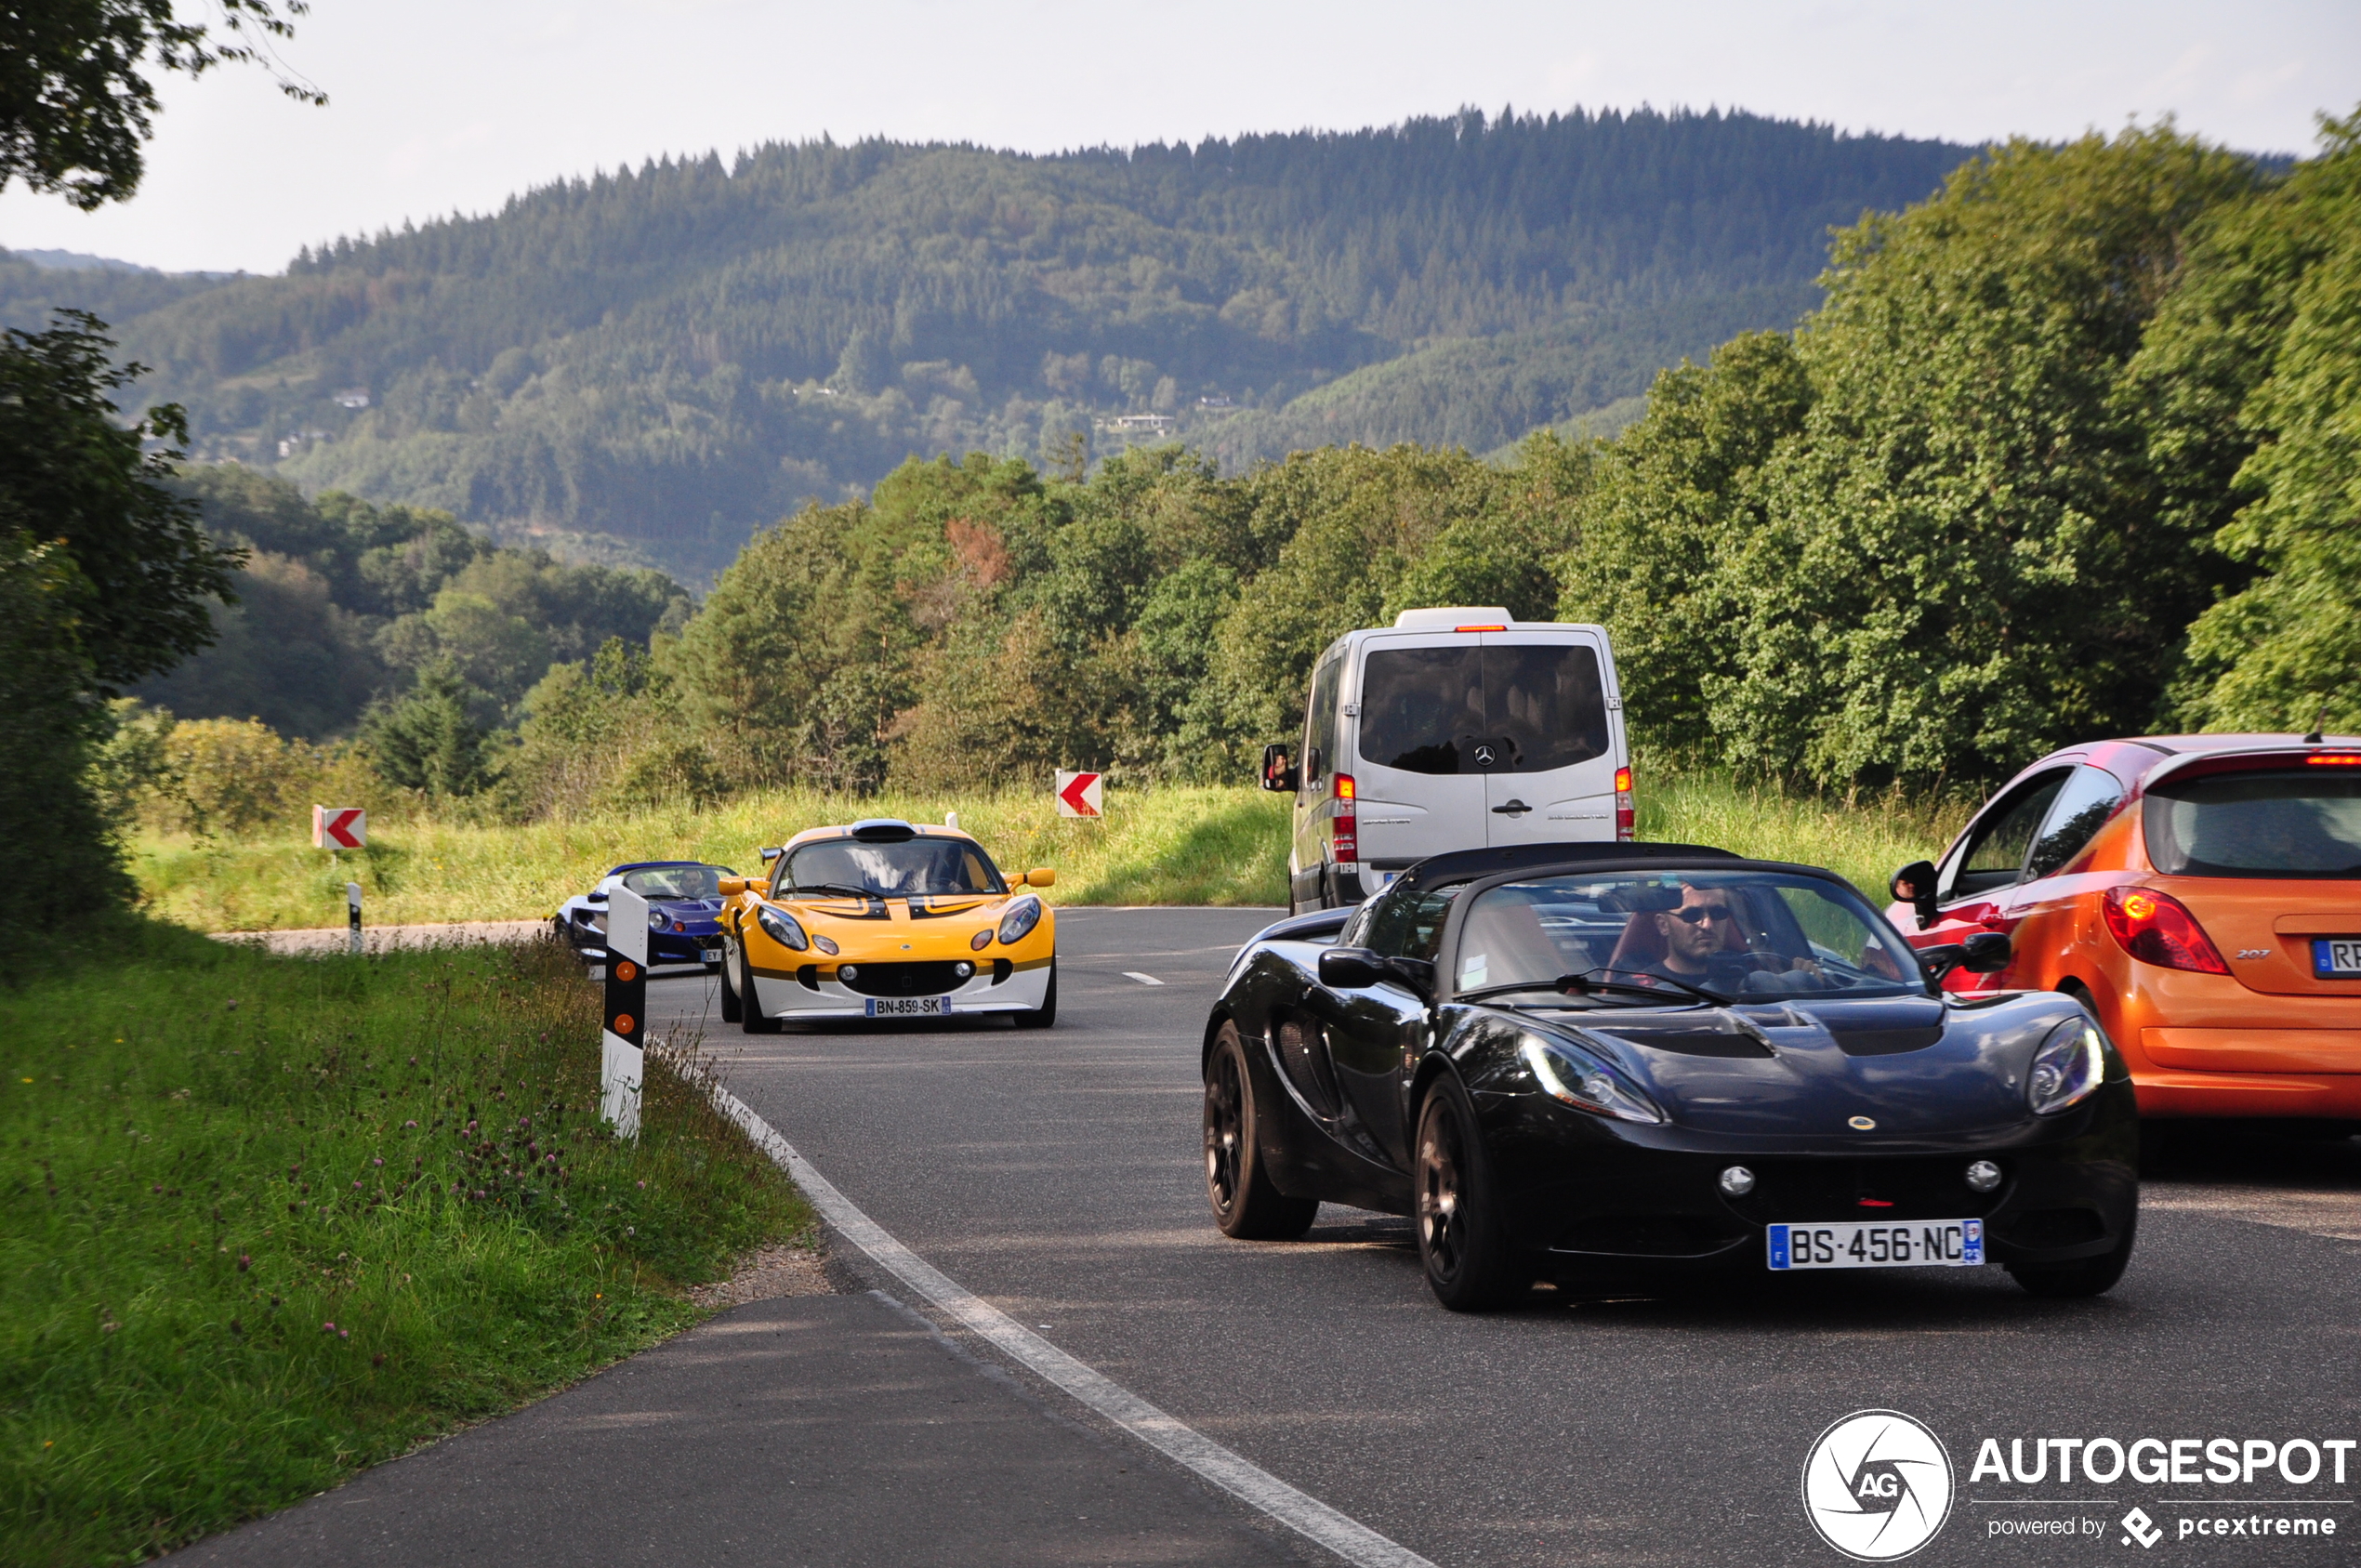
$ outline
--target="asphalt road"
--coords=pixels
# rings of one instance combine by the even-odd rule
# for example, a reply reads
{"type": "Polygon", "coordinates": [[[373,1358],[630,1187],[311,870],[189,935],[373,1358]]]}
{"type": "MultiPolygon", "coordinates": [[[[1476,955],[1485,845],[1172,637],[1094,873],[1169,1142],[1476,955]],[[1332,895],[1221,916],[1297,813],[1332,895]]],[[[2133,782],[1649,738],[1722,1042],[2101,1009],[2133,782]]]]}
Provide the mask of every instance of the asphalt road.
{"type": "Polygon", "coordinates": [[[1957,1469],[1957,1505],[1918,1562],[2076,1562],[2126,1556],[2207,1562],[2326,1563],[2361,1559],[2361,1449],[2349,1453],[2345,1480],[2294,1484],[2266,1469],[2249,1484],[2025,1483],[1971,1476],[1982,1441],[2059,1439],[2361,1439],[2361,1145],[2264,1140],[2177,1155],[2148,1187],[2139,1254],[2117,1290],[2093,1302],[2038,1301],[1996,1270],[1866,1272],[1669,1295],[1558,1299],[1480,1318],[1447,1314],[1426,1293],[1405,1221],[1331,1207],[1299,1244],[1236,1244],[1214,1230],[1200,1190],[1197,1053],[1205,1009],[1234,949],[1269,914],[1214,910],[1061,911],[1060,1025],[1045,1034],[981,1020],[745,1036],[717,1021],[704,980],[656,982],[650,1007],[658,1030],[703,1027],[731,1085],[851,1199],[922,1257],[1064,1350],[1276,1475],[1442,1565],[1842,1561],[1810,1528],[1798,1492],[1807,1450],[1829,1423],[1863,1408],[1905,1411],[1940,1435],[1957,1469]],[[2336,1537],[2183,1537],[2182,1522],[2236,1516],[2270,1532],[2280,1516],[2336,1520],[2336,1537]],[[2164,1534],[2132,1547],[2117,1522],[2136,1504],[2164,1534]],[[2075,1537],[2018,1532],[2072,1519],[2075,1537]]]}

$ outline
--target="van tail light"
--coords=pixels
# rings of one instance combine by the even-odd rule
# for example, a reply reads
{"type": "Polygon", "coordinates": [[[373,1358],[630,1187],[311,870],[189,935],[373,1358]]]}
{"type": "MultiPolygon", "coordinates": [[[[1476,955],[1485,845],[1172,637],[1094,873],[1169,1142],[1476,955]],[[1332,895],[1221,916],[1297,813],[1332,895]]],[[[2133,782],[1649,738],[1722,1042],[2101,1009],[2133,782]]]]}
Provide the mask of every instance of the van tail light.
{"type": "Polygon", "coordinates": [[[2128,955],[2140,961],[2180,970],[2225,975],[2232,972],[2187,907],[2168,894],[2145,888],[2109,888],[2104,898],[2104,914],[2108,929],[2128,955]]]}
{"type": "Polygon", "coordinates": [[[1628,765],[1617,769],[1614,776],[1615,799],[1616,840],[1621,842],[1629,842],[1636,840],[1636,818],[1632,792],[1632,771],[1628,765]]]}
{"type": "Polygon", "coordinates": [[[1352,776],[1339,773],[1333,777],[1333,797],[1337,804],[1337,811],[1332,820],[1332,856],[1336,863],[1357,863],[1359,859],[1357,841],[1356,784],[1352,776]]]}

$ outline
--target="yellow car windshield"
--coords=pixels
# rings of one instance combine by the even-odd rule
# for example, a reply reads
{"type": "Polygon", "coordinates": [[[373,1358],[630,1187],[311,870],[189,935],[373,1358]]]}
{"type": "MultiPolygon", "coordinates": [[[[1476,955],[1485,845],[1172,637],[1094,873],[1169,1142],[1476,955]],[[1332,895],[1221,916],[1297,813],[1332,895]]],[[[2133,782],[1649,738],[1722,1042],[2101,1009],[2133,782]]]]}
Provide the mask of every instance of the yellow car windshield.
{"type": "Polygon", "coordinates": [[[1007,890],[996,870],[979,846],[960,839],[918,837],[901,842],[865,842],[848,837],[819,840],[798,847],[785,857],[773,897],[799,891],[825,895],[890,897],[997,894],[1007,890]]]}

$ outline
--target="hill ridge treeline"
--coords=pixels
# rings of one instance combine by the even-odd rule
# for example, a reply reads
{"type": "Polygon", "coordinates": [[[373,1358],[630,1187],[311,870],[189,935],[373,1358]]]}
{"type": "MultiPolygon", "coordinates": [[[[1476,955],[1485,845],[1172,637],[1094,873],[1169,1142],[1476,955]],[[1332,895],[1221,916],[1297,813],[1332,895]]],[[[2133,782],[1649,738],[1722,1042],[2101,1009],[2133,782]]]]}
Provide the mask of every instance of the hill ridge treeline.
{"type": "Polygon", "coordinates": [[[803,503],[862,494],[908,455],[978,450],[1042,461],[1079,433],[1102,455],[1129,438],[1108,428],[1118,415],[1144,416],[1235,467],[1284,453],[1297,425],[1269,417],[1312,389],[1445,341],[1481,340],[1520,355],[1542,339],[1548,362],[1517,397],[1444,360],[1404,367],[1412,393],[1320,412],[1328,439],[1443,439],[1415,410],[1448,404],[1477,451],[1643,391],[1649,376],[1740,328],[1787,326],[1804,306],[1829,228],[1925,197],[1967,149],[1720,111],[1483,115],[1470,112],[1352,132],[1304,132],[1054,154],[1001,153],[951,143],[810,142],[666,160],[536,188],[488,215],[445,218],[310,249],[282,277],[237,279],[116,320],[125,352],[156,368],[145,389],[188,406],[198,455],[278,468],[307,488],[449,511],[465,521],[702,575],[727,561],[750,533],[803,503]],[[1603,358],[1558,330],[1586,321],[1618,342],[1603,358]]]}

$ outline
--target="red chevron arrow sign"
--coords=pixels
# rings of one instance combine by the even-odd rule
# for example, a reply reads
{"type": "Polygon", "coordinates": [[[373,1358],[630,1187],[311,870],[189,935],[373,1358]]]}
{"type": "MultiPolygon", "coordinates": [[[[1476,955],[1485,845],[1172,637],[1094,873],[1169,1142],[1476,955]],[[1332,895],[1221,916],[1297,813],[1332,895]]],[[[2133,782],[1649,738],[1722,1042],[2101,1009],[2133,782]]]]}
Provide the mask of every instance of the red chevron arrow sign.
{"type": "Polygon", "coordinates": [[[313,812],[313,842],[315,848],[341,849],[364,847],[366,843],[365,810],[354,808],[331,808],[315,805],[313,812]]]}
{"type": "Polygon", "coordinates": [[[1103,815],[1103,774],[1097,772],[1059,771],[1055,775],[1059,815],[1072,817],[1100,818],[1103,815]]]}

